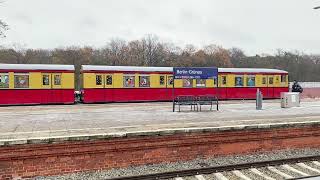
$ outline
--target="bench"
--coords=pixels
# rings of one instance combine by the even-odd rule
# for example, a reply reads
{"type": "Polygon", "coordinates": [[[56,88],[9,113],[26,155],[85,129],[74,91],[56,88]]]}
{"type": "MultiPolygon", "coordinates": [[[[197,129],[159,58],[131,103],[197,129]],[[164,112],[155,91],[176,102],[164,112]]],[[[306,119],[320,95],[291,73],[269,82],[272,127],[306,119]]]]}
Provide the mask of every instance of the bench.
{"type": "MultiPolygon", "coordinates": [[[[178,105],[179,109],[179,113],[180,111],[180,106],[185,105],[189,105],[191,106],[191,110],[194,109],[194,111],[197,104],[196,97],[194,96],[189,95],[187,96],[178,96],[174,99],[173,110],[175,110],[175,106],[178,105]]],[[[198,105],[197,107],[197,112],[198,110],[198,105]]]]}
{"type": "MultiPolygon", "coordinates": [[[[217,111],[219,110],[218,107],[218,98],[216,96],[208,95],[200,95],[202,96],[198,96],[196,97],[197,101],[197,106],[200,106],[200,112],[201,110],[201,106],[204,105],[210,105],[210,109],[211,111],[214,104],[216,105],[216,109],[217,111]]],[[[197,108],[198,110],[198,107],[197,108]]]]}
{"type": "Polygon", "coordinates": [[[200,111],[202,110],[201,106],[204,105],[210,105],[210,110],[212,110],[213,105],[216,105],[217,112],[219,110],[218,107],[218,99],[216,96],[210,95],[206,95],[196,96],[188,95],[186,96],[178,96],[174,99],[173,110],[174,112],[175,110],[175,106],[178,105],[179,111],[180,113],[180,106],[184,105],[188,105],[191,106],[191,110],[196,110],[198,111],[200,106],[200,111]]]}

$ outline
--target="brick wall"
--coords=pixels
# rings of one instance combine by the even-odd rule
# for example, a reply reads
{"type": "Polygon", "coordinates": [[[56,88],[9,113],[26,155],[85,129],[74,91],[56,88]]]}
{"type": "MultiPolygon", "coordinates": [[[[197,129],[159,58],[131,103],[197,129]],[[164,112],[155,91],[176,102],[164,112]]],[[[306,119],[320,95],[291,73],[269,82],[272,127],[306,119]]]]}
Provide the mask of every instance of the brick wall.
{"type": "Polygon", "coordinates": [[[34,144],[3,146],[0,147],[0,179],[10,179],[20,177],[32,177],[42,175],[53,175],[84,171],[89,171],[106,169],[165,162],[185,161],[197,158],[206,158],[210,157],[234,154],[242,154],[280,149],[295,148],[320,147],[320,126],[317,125],[312,127],[263,129],[240,130],[234,131],[199,133],[190,133],[160,136],[146,136],[108,139],[102,140],[65,142],[49,144],[34,144]]]}

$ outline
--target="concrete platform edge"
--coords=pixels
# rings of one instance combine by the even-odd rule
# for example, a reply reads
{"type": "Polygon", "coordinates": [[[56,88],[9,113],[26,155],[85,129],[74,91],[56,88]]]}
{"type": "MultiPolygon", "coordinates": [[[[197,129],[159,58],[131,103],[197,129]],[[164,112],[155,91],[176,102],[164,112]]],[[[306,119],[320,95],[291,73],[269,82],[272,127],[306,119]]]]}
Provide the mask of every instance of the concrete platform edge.
{"type": "Polygon", "coordinates": [[[237,125],[231,126],[209,127],[183,128],[163,129],[148,131],[143,131],[121,132],[112,133],[92,134],[75,135],[61,136],[45,137],[29,138],[9,139],[5,140],[0,140],[0,147],[7,146],[21,145],[30,144],[51,144],[64,142],[69,141],[84,141],[105,140],[118,138],[135,137],[158,136],[167,136],[179,134],[207,133],[213,132],[236,131],[257,130],[268,129],[291,128],[312,127],[320,125],[320,121],[309,121],[305,122],[293,122],[261,124],[251,125],[237,125]]]}

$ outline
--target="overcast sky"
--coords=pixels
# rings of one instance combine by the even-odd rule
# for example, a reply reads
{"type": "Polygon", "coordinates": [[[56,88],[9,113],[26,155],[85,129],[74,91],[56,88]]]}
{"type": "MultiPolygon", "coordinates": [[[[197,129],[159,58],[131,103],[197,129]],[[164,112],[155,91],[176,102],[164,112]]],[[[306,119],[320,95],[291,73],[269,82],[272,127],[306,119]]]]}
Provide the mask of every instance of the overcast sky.
{"type": "Polygon", "coordinates": [[[30,48],[52,48],[76,45],[80,46],[89,45],[96,47],[101,47],[112,38],[119,38],[127,40],[139,39],[148,34],[155,34],[163,41],[175,43],[180,46],[188,44],[193,44],[200,48],[207,44],[216,44],[227,48],[238,47],[244,50],[247,54],[274,53],[276,49],[297,50],[309,53],[320,53],[320,10],[312,10],[314,6],[320,5],[320,0],[3,0],[5,1],[0,7],[0,18],[10,25],[10,30],[6,32],[7,38],[1,40],[2,44],[9,45],[13,43],[25,44],[30,48]]]}

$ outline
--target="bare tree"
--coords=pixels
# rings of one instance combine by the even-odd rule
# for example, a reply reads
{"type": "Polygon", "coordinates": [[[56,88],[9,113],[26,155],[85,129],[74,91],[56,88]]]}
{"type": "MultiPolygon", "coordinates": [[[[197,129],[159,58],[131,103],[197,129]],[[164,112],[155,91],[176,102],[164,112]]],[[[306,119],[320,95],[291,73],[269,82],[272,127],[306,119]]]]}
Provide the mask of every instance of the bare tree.
{"type": "Polygon", "coordinates": [[[27,49],[25,44],[14,43],[10,49],[8,50],[10,51],[8,51],[11,57],[10,59],[12,63],[20,64],[24,64],[29,63],[25,57],[27,50],[27,49]]]}
{"type": "Polygon", "coordinates": [[[243,51],[244,50],[242,50],[239,48],[234,47],[230,49],[229,48],[229,53],[231,61],[234,66],[237,66],[241,64],[241,60],[246,57],[246,56],[243,51]]]}
{"type": "Polygon", "coordinates": [[[1,20],[0,21],[0,37],[5,37],[4,31],[5,32],[7,29],[8,31],[8,25],[4,22],[1,20]]]}
{"type": "Polygon", "coordinates": [[[144,61],[146,66],[155,66],[159,64],[161,60],[161,58],[159,58],[159,53],[160,44],[157,36],[149,34],[144,38],[142,40],[143,48],[145,52],[144,55],[144,61]]]}
{"type": "Polygon", "coordinates": [[[145,46],[141,41],[137,40],[136,40],[128,43],[128,57],[127,61],[128,65],[142,66],[144,65],[145,53],[145,46]]]}
{"type": "Polygon", "coordinates": [[[230,51],[226,49],[223,48],[223,47],[211,44],[211,45],[206,46],[204,47],[204,51],[208,54],[209,58],[208,61],[208,65],[214,65],[220,67],[233,67],[230,56],[230,51]]]}
{"type": "Polygon", "coordinates": [[[182,53],[184,55],[190,56],[194,54],[197,50],[197,49],[194,45],[190,44],[187,44],[183,50],[182,53]]]}
{"type": "MultiPolygon", "coordinates": [[[[0,38],[3,37],[5,37],[5,33],[4,33],[7,29],[8,31],[8,26],[5,22],[0,19],[0,38]]],[[[1,4],[4,2],[0,1],[0,5],[1,4]]]]}
{"type": "Polygon", "coordinates": [[[125,41],[121,39],[115,38],[117,39],[113,39],[109,42],[104,50],[106,55],[108,59],[107,60],[111,61],[111,65],[115,66],[118,65],[122,65],[124,60],[125,60],[125,52],[127,48],[127,46],[126,41],[125,41]]]}

